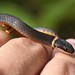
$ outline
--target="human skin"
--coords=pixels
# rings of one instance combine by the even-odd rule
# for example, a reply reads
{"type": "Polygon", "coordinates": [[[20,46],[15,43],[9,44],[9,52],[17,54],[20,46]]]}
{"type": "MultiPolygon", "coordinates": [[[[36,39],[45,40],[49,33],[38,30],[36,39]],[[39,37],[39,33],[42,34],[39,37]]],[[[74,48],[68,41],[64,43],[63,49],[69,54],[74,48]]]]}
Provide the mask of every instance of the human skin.
{"type": "MultiPolygon", "coordinates": [[[[62,52],[58,52],[57,50],[59,49],[55,48],[54,51],[52,59],[46,64],[40,75],[75,75],[75,53],[71,55],[72,54],[66,54],[62,52]]],[[[75,40],[71,39],[66,40],[71,43],[75,49],[75,40]]]]}
{"type": "MultiPolygon", "coordinates": [[[[13,39],[10,39],[10,36],[6,33],[4,31],[0,30],[0,47],[1,45],[0,50],[0,75],[75,75],[75,57],[73,53],[72,55],[70,54],[65,53],[58,49],[57,48],[53,49],[47,46],[42,45],[31,40],[24,37],[17,38],[13,39]]],[[[67,41],[72,44],[75,49],[75,40],[71,39],[67,40],[67,41]]]]}

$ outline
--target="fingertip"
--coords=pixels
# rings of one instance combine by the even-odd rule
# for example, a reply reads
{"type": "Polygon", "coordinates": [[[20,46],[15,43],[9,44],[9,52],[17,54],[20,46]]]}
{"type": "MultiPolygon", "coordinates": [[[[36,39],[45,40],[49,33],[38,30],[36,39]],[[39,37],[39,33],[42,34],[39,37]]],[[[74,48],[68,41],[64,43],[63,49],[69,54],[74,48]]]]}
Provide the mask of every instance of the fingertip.
{"type": "Polygon", "coordinates": [[[75,59],[75,39],[68,39],[65,41],[67,41],[72,45],[74,49],[74,53],[72,55],[75,59]]]}
{"type": "Polygon", "coordinates": [[[67,39],[66,41],[70,42],[75,43],[75,39],[67,39]]]}
{"type": "Polygon", "coordinates": [[[75,39],[68,39],[65,41],[69,42],[75,49],[75,39]]]}

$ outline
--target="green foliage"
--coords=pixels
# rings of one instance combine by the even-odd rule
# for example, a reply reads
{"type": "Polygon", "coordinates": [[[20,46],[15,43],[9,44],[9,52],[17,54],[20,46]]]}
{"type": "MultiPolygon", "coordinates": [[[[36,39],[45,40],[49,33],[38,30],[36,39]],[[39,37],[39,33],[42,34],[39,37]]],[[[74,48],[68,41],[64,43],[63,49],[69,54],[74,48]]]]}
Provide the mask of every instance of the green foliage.
{"type": "Polygon", "coordinates": [[[19,18],[25,22],[26,23],[34,26],[35,28],[35,21],[34,23],[35,20],[33,15],[23,8],[17,5],[18,4],[6,3],[1,3],[0,6],[0,13],[4,13],[13,15],[19,18]]]}
{"type": "Polygon", "coordinates": [[[44,7],[40,14],[40,17],[42,21],[41,22],[46,25],[48,25],[46,26],[52,25],[52,27],[56,27],[61,20],[66,17],[66,16],[70,11],[71,9],[69,8],[73,7],[71,6],[75,4],[75,1],[71,1],[73,0],[69,1],[62,1],[55,3],[54,2],[51,6],[50,3],[44,6],[44,7]]]}

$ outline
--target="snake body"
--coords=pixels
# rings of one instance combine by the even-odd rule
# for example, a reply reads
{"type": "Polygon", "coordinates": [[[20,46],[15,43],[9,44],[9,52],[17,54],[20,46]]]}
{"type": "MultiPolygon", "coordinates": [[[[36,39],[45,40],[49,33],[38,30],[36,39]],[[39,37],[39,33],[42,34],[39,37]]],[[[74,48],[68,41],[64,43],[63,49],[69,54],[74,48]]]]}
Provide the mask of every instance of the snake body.
{"type": "Polygon", "coordinates": [[[17,31],[24,36],[33,40],[42,44],[43,44],[53,47],[53,48],[56,47],[60,48],[69,53],[73,53],[74,51],[73,47],[71,47],[73,46],[69,44],[69,43],[62,39],[58,37],[59,36],[55,34],[53,30],[52,32],[52,30],[48,32],[48,31],[43,32],[41,28],[39,31],[34,29],[19,19],[14,16],[7,14],[0,14],[0,24],[4,24],[9,26],[17,31]]]}

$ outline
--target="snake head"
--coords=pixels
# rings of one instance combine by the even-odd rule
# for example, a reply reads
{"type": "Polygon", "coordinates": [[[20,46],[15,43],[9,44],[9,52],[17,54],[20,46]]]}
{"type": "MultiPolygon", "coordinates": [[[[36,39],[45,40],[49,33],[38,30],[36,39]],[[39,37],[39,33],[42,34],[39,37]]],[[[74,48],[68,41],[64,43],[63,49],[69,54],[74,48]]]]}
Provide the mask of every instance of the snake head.
{"type": "Polygon", "coordinates": [[[74,49],[71,44],[66,41],[62,39],[57,39],[54,44],[54,46],[63,50],[69,53],[74,53],[74,49]]]}

